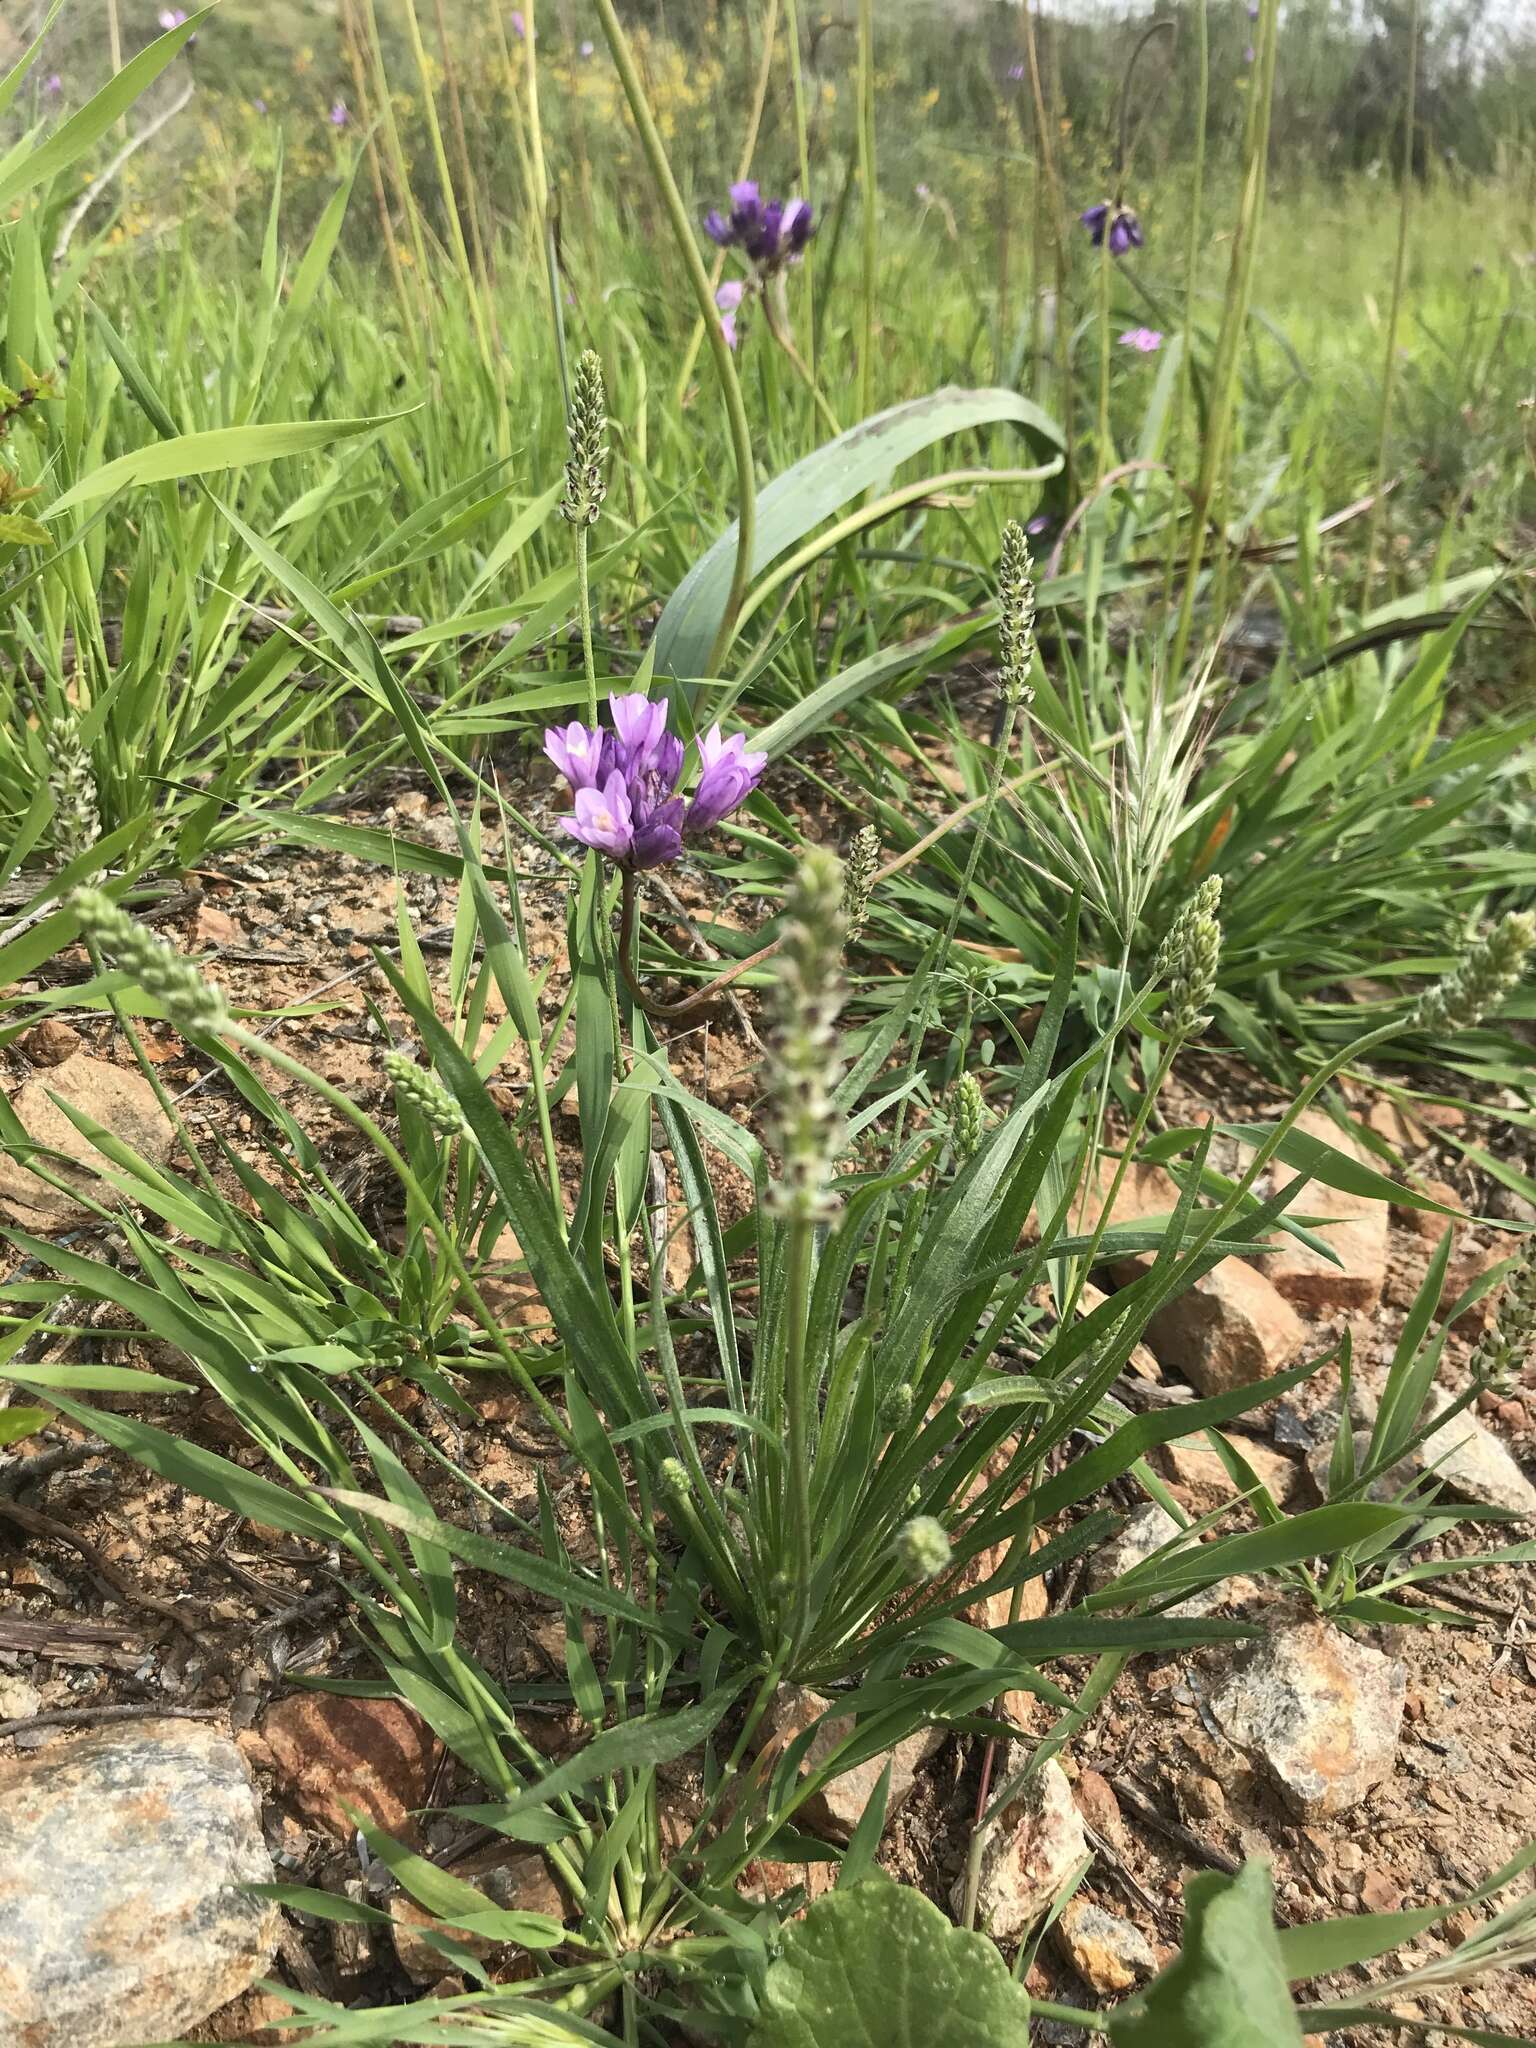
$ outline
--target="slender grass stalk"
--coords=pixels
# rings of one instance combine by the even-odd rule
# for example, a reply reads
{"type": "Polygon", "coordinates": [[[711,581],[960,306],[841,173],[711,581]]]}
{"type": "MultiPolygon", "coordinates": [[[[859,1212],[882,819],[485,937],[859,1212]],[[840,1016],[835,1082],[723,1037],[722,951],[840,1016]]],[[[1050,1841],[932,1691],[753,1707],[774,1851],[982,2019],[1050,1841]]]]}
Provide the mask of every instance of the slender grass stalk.
{"type": "Polygon", "coordinates": [[[354,93],[365,132],[364,146],[382,239],[402,321],[402,333],[420,338],[422,333],[406,283],[391,214],[364,63],[364,39],[357,21],[353,0],[342,0],[342,38],[353,82],[354,93]]]}
{"type": "Polygon", "coordinates": [[[468,308],[476,342],[492,389],[500,395],[499,362],[492,349],[481,293],[470,256],[431,81],[415,0],[403,0],[404,16],[416,68],[426,124],[450,236],[450,246],[468,308]]]}
{"type": "MultiPolygon", "coordinates": [[[[1187,241],[1183,328],[1169,466],[1174,479],[1179,478],[1193,385],[1193,353],[1197,314],[1200,258],[1202,250],[1204,187],[1208,123],[1210,66],[1208,0],[1196,0],[1194,12],[1197,60],[1197,81],[1194,148],[1189,187],[1189,225],[1187,241]]],[[[1171,517],[1164,577],[1165,604],[1171,596],[1179,539],[1178,520],[1171,517]]]]}
{"type": "Polygon", "coordinates": [[[1113,461],[1110,433],[1110,397],[1112,261],[1109,245],[1110,238],[1106,219],[1097,268],[1098,296],[1098,409],[1094,461],[1095,485],[1100,485],[1113,461]]]}
{"type": "Polygon", "coordinates": [[[1072,401],[1069,333],[1065,315],[1067,302],[1067,252],[1063,226],[1065,216],[1063,195],[1059,180],[1041,74],[1032,0],[1022,0],[1024,35],[1039,163],[1045,174],[1047,213],[1055,279],[1055,311],[1053,337],[1057,379],[1056,410],[1063,428],[1065,493],[1069,503],[1075,501],[1075,408],[1072,401]]]}
{"type": "Polygon", "coordinates": [[[756,485],[751,435],[739,382],[695,234],[640,79],[631,47],[611,0],[594,1],[654,181],[673,230],[710,343],[726,409],[736,473],[738,505],[738,535],[732,579],[717,633],[706,666],[714,674],[729,643],[750,581],[756,533],[756,485]]]}
{"type": "Polygon", "coordinates": [[[1408,55],[1398,229],[1383,363],[1374,492],[1365,553],[1360,604],[1362,615],[1370,609],[1385,509],[1387,458],[1397,370],[1398,344],[1412,213],[1416,108],[1420,34],[1420,0],[1411,0],[1408,31],[1411,46],[1408,55]]]}
{"type": "Polygon", "coordinates": [[[394,112],[387,67],[379,31],[375,0],[361,0],[373,73],[374,99],[383,128],[391,176],[408,227],[417,286],[418,313],[424,320],[428,342],[435,332],[435,295],[431,289],[427,245],[394,112]]]}
{"type": "Polygon", "coordinates": [[[433,0],[452,125],[475,271],[499,366],[502,348],[496,305],[491,288],[487,244],[481,226],[478,193],[479,182],[471,166],[458,73],[443,0],[433,0]]]}
{"type": "Polygon", "coordinates": [[[878,268],[878,200],[876,155],[874,17],[874,0],[860,0],[858,42],[858,160],[861,195],[861,293],[859,371],[859,417],[867,419],[874,410],[875,296],[878,268]]]}
{"type": "Polygon", "coordinates": [[[1168,669],[1175,678],[1182,672],[1190,640],[1211,511],[1221,493],[1240,381],[1241,351],[1248,318],[1257,241],[1263,212],[1276,60],[1278,0],[1261,0],[1257,74],[1246,134],[1242,191],[1232,241],[1225,305],[1212,374],[1209,413],[1193,500],[1191,537],[1168,669]]]}
{"type": "Polygon", "coordinates": [[[523,40],[526,106],[530,159],[533,176],[533,197],[538,234],[542,240],[548,214],[550,194],[539,99],[538,78],[537,0],[527,0],[524,8],[525,32],[523,40]]]}

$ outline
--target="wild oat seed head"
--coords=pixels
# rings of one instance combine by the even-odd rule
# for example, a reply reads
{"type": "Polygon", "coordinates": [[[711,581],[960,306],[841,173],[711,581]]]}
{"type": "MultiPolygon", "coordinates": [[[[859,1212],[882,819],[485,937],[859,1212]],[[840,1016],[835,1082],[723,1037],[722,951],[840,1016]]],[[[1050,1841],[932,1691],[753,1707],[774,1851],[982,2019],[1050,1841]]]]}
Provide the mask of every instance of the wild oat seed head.
{"type": "Polygon", "coordinates": [[[1409,1028],[1440,1032],[1473,1028],[1490,1012],[1497,1010],[1522,977],[1536,938],[1536,914],[1508,913],[1474,944],[1456,971],[1421,995],[1409,1017],[1409,1028]]]}
{"type": "Polygon", "coordinates": [[[844,941],[842,864],[824,848],[809,848],[791,887],[779,961],[776,1032],[767,1068],[768,1089],[774,1105],[775,1138],[782,1160],[781,1176],[770,1193],[775,1208],[784,1216],[815,1219],[827,1217],[836,1205],[828,1187],[841,1124],[832,1098],[839,1072],[835,1026],[843,1002],[842,955],[844,941]]]}
{"type": "Polygon", "coordinates": [[[882,848],[877,828],[867,823],[858,830],[849,846],[846,862],[842,911],[847,937],[850,941],[858,937],[866,920],[875,876],[878,870],[882,848]]]}
{"type": "Polygon", "coordinates": [[[571,524],[589,526],[597,521],[606,492],[605,467],[609,453],[605,439],[607,416],[605,387],[600,357],[589,349],[580,357],[573,380],[568,428],[571,456],[565,467],[566,488],[561,507],[562,514],[571,524]]]}
{"type": "Polygon", "coordinates": [[[1170,937],[1168,1035],[1182,1043],[1203,1033],[1209,1026],[1212,1018],[1204,1011],[1216,988],[1222,933],[1216,913],[1221,894],[1221,877],[1212,877],[1202,883],[1176,921],[1170,937]]]}
{"type": "Polygon", "coordinates": [[[194,963],[158,939],[97,889],[83,888],[71,892],[66,905],[79,922],[82,932],[102,948],[145,992],[159,1000],[168,1020],[180,1031],[218,1033],[232,1021],[223,992],[203,979],[194,963]]]}
{"type": "Polygon", "coordinates": [[[909,1583],[927,1581],[937,1577],[948,1567],[951,1555],[950,1540],[941,1523],[933,1516],[915,1516],[897,1531],[893,1546],[905,1578],[909,1583]]]}
{"type": "Polygon", "coordinates": [[[56,842],[66,864],[89,850],[101,837],[97,787],[91,758],[81,739],[78,722],[65,716],[47,720],[41,734],[48,757],[48,784],[54,805],[56,842]]]}
{"type": "Polygon", "coordinates": [[[972,1073],[962,1074],[956,1085],[952,1115],[952,1132],[955,1151],[959,1160],[964,1163],[973,1158],[979,1149],[986,1130],[987,1116],[981,1084],[972,1073]]]}
{"type": "Polygon", "coordinates": [[[398,1095],[413,1106],[439,1135],[450,1137],[462,1134],[465,1128],[464,1116],[456,1101],[438,1077],[428,1069],[418,1066],[408,1054],[398,1049],[388,1049],[382,1056],[381,1064],[398,1095]]]}
{"type": "Polygon", "coordinates": [[[1014,707],[1032,701],[1033,692],[1029,679],[1034,655],[1036,604],[1032,561],[1026,534],[1016,520],[1005,523],[1001,538],[999,578],[1001,685],[1005,700],[1014,707]]]}
{"type": "Polygon", "coordinates": [[[1513,1390],[1526,1363],[1536,1354],[1536,1263],[1530,1240],[1526,1240],[1514,1267],[1498,1295],[1490,1326],[1479,1342],[1470,1361],[1473,1377],[1495,1390],[1513,1390]]]}

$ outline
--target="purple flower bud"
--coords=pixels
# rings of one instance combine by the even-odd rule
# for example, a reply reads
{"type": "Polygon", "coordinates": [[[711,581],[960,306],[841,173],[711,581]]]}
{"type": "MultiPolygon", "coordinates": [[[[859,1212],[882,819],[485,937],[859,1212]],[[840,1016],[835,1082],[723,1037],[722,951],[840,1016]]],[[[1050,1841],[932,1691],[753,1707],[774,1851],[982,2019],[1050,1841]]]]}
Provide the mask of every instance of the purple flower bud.
{"type": "Polygon", "coordinates": [[[55,73],[48,76],[43,85],[43,92],[50,97],[58,97],[63,91],[63,82],[60,74],[55,73]]]}
{"type": "Polygon", "coordinates": [[[745,291],[745,284],[738,280],[728,280],[719,287],[715,295],[717,305],[721,314],[721,325],[728,345],[733,349],[738,345],[736,315],[745,291]]]}
{"type": "Polygon", "coordinates": [[[745,752],[745,736],[737,732],[723,741],[718,724],[699,738],[700,778],[688,808],[687,829],[691,834],[707,830],[739,805],[758,783],[768,760],[766,754],[745,752]]]}
{"type": "Polygon", "coordinates": [[[527,32],[525,16],[520,9],[513,9],[510,14],[509,19],[511,29],[518,40],[526,40],[527,32]]]}
{"type": "Polygon", "coordinates": [[[351,118],[349,109],[344,101],[337,99],[331,106],[328,117],[331,125],[338,128],[346,127],[349,123],[351,118]]]}

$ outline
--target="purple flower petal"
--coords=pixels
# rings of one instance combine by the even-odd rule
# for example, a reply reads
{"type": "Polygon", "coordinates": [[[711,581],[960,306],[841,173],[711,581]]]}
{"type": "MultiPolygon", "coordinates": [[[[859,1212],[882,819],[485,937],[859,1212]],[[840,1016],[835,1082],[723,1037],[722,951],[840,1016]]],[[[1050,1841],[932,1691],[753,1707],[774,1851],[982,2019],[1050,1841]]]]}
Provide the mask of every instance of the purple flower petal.
{"type": "Polygon", "coordinates": [[[576,792],[573,814],[560,822],[565,832],[582,843],[622,861],[629,857],[634,839],[632,808],[622,772],[615,768],[601,789],[583,788],[576,792]]]}
{"type": "Polygon", "coordinates": [[[731,246],[736,238],[734,228],[715,208],[711,208],[706,215],[703,224],[705,233],[718,245],[723,247],[731,246]]]}
{"type": "Polygon", "coordinates": [[[635,822],[628,864],[636,868],[654,867],[676,860],[681,853],[684,804],[682,797],[674,797],[655,807],[644,820],[635,822]]]}
{"type": "Polygon", "coordinates": [[[666,729],[667,707],[664,699],[653,704],[641,690],[609,696],[609,709],[618,743],[618,763],[632,783],[655,768],[658,748],[666,729]]]}
{"type": "Polygon", "coordinates": [[[687,830],[691,833],[707,830],[738,807],[759,781],[767,761],[767,754],[745,752],[745,736],[739,732],[723,740],[717,724],[699,738],[700,777],[688,809],[687,830]]]}

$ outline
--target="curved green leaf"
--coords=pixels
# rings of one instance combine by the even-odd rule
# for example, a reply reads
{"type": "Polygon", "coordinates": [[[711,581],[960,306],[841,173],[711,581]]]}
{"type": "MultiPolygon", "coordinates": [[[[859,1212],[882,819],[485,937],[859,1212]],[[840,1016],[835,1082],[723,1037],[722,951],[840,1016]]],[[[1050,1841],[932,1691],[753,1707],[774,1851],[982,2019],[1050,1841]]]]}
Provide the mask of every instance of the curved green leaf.
{"type": "Polygon", "coordinates": [[[404,414],[370,418],[279,422],[204,431],[155,442],[110,461],[80,480],[48,509],[51,516],[107,496],[124,487],[167,482],[296,454],[371,430],[404,414]]]}
{"type": "MultiPolygon", "coordinates": [[[[1054,453],[1064,445],[1061,430],[1038,406],[1009,389],[946,387],[891,408],[852,427],[795,464],[757,494],[752,570],[755,575],[844,505],[939,439],[979,426],[1009,422],[1054,453]]],[[[687,573],[665,605],[654,640],[656,674],[682,678],[702,675],[725,607],[733,571],[738,528],[734,521],[687,573]]]]}

